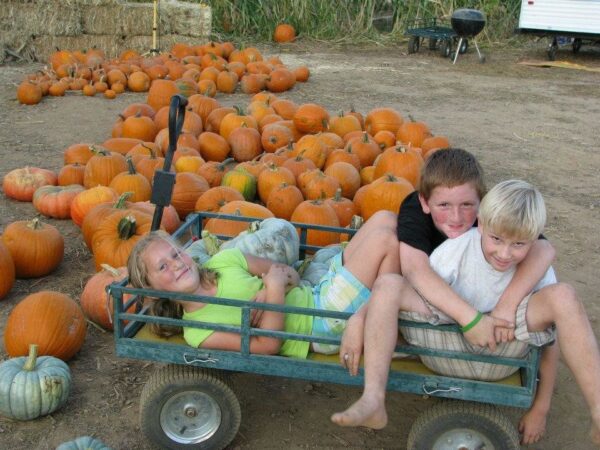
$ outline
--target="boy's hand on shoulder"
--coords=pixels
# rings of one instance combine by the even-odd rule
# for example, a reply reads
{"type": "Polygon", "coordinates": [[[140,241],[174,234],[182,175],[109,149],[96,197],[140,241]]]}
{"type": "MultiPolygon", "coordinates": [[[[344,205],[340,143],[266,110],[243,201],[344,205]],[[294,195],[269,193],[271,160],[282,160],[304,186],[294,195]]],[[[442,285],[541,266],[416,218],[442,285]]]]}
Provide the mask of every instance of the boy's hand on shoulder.
{"type": "Polygon", "coordinates": [[[509,307],[503,306],[501,301],[491,312],[490,315],[495,318],[501,319],[509,323],[513,326],[507,327],[501,326],[497,326],[494,331],[495,337],[497,343],[509,342],[515,339],[514,325],[513,323],[515,319],[516,315],[516,308],[509,307]]]}
{"type": "Polygon", "coordinates": [[[496,351],[496,344],[495,331],[497,327],[505,327],[509,328],[513,326],[511,322],[485,314],[479,322],[472,328],[463,334],[464,336],[470,344],[482,347],[488,347],[492,351],[496,351]]]}

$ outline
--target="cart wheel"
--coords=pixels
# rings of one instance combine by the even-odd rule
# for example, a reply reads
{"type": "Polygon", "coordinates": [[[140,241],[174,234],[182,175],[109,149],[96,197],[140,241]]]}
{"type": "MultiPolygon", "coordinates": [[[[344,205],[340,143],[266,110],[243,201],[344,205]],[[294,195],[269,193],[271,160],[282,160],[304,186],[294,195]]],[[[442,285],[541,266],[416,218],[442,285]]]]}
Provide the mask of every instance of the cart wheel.
{"type": "Polygon", "coordinates": [[[581,38],[575,38],[572,44],[572,47],[573,53],[578,53],[581,47],[582,43],[582,42],[581,38]]]}
{"type": "Polygon", "coordinates": [[[452,52],[452,41],[448,39],[446,39],[441,41],[439,49],[440,55],[443,57],[449,57],[452,52]]]}
{"type": "Polygon", "coordinates": [[[145,436],[161,449],[223,449],[233,440],[237,433],[241,422],[241,412],[239,403],[234,393],[229,386],[223,373],[219,371],[176,365],[170,365],[156,370],[143,388],[140,401],[140,427],[145,436]]]}
{"type": "Polygon", "coordinates": [[[420,42],[419,37],[415,36],[411,36],[408,43],[408,53],[410,54],[418,52],[420,46],[420,42]]]}
{"type": "Polygon", "coordinates": [[[469,46],[468,41],[465,37],[462,41],[459,51],[460,54],[465,54],[467,51],[469,46]]]}
{"type": "Polygon", "coordinates": [[[414,423],[409,434],[407,448],[411,450],[427,449],[438,450],[472,450],[476,449],[499,450],[516,450],[520,449],[518,432],[507,417],[492,405],[457,401],[445,401],[437,404],[420,415],[414,423]]]}
{"type": "Polygon", "coordinates": [[[547,54],[548,58],[550,61],[554,61],[556,57],[556,53],[558,48],[558,44],[556,38],[553,38],[552,42],[549,45],[547,50],[547,54]]]}
{"type": "Polygon", "coordinates": [[[437,47],[437,39],[433,38],[430,38],[429,41],[429,50],[435,50],[437,47]]]}

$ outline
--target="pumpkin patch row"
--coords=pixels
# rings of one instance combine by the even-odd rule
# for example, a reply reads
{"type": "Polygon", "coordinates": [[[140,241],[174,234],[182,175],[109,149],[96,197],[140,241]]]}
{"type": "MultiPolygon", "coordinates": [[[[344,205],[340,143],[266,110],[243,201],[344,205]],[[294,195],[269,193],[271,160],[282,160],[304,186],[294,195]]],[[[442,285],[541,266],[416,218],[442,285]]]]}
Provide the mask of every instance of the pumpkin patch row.
{"type": "Polygon", "coordinates": [[[67,91],[79,91],[86,96],[104,95],[107,99],[112,99],[127,90],[134,92],[147,92],[157,80],[167,79],[176,83],[179,92],[187,97],[196,93],[214,97],[217,92],[232,93],[239,89],[246,93],[256,93],[265,89],[275,92],[282,92],[290,89],[298,82],[306,82],[311,74],[307,66],[300,66],[293,69],[286,67],[278,57],[265,58],[259,50],[251,46],[237,50],[231,42],[211,42],[203,45],[175,44],[170,51],[157,56],[145,57],[133,50],[126,50],[114,59],[108,59],[103,51],[95,48],[85,51],[58,50],[50,56],[49,65],[45,70],[27,75],[17,88],[17,98],[20,103],[30,105],[38,104],[44,96],[64,96],[67,91]]]}

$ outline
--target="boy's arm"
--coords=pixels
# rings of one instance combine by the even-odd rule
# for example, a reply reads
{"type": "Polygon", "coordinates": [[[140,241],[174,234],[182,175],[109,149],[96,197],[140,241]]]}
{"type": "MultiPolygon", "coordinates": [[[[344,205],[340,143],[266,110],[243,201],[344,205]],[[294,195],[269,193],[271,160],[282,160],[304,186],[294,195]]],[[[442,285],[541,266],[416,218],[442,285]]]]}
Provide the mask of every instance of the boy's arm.
{"type": "MultiPolygon", "coordinates": [[[[554,260],[555,256],[555,251],[550,242],[544,239],[538,239],[531,248],[525,259],[519,264],[515,273],[511,281],[501,296],[496,306],[490,314],[495,317],[504,319],[510,321],[514,321],[518,305],[533,289],[542,278],[554,260]]],[[[508,342],[514,339],[514,329],[498,328],[495,333],[497,342],[508,342]]]]}
{"type": "MultiPolygon", "coordinates": [[[[462,326],[469,324],[476,316],[477,310],[457,295],[447,283],[431,268],[427,254],[403,242],[400,242],[400,257],[403,276],[408,280],[415,290],[431,304],[445,313],[462,326]]],[[[494,330],[496,326],[511,327],[513,319],[509,321],[486,315],[476,325],[464,334],[469,343],[480,346],[488,346],[491,350],[495,350],[496,344],[494,330]]]]}
{"type": "Polygon", "coordinates": [[[550,409],[552,395],[556,379],[559,356],[559,348],[557,343],[544,348],[541,359],[539,372],[540,378],[535,396],[531,408],[524,414],[519,423],[519,430],[522,435],[521,443],[525,445],[531,444],[537,442],[543,435],[545,431],[546,421],[547,415],[550,409]]]}

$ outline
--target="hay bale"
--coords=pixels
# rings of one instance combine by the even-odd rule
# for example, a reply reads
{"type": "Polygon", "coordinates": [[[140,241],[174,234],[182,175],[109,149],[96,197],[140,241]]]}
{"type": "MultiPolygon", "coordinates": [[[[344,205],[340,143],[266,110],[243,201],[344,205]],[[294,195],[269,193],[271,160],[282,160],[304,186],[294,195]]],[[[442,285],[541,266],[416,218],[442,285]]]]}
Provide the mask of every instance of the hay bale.
{"type": "Polygon", "coordinates": [[[181,3],[175,0],[170,0],[161,2],[161,15],[165,15],[170,18],[172,32],[185,36],[204,38],[208,38],[210,34],[212,22],[211,8],[204,4],[181,3]]]}

